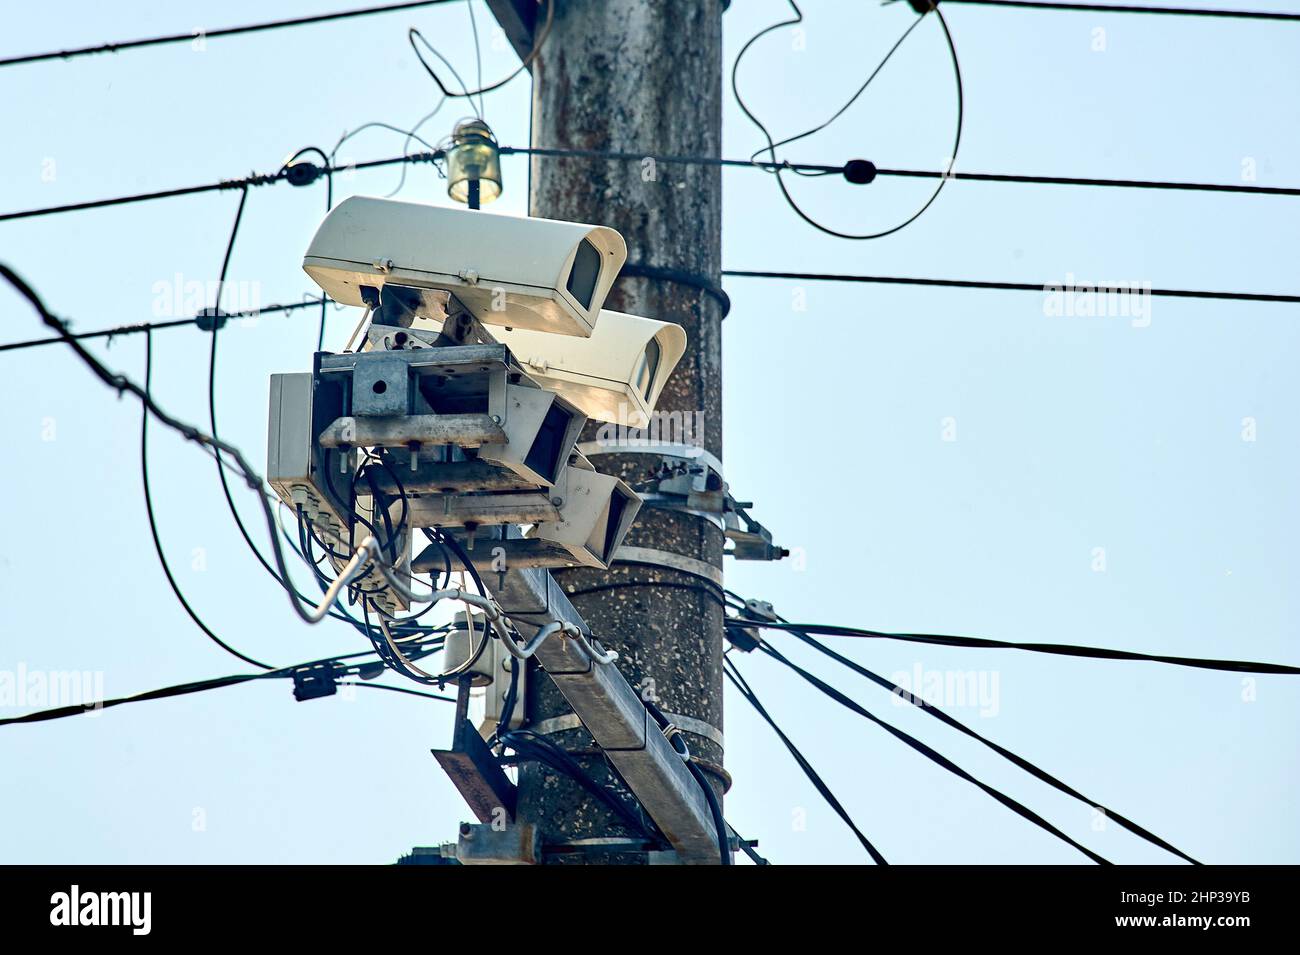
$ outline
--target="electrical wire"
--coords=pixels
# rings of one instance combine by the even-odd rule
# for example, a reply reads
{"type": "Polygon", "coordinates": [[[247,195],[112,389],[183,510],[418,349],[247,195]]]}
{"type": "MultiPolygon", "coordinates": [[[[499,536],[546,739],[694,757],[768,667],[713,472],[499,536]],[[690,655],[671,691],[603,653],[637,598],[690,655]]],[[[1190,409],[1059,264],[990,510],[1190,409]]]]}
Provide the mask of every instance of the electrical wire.
{"type": "Polygon", "coordinates": [[[340,681],[339,685],[353,686],[393,692],[423,698],[436,700],[445,702],[456,703],[456,698],[403,687],[360,681],[340,681]]]}
{"type": "MultiPolygon", "coordinates": [[[[477,118],[482,120],[482,98],[484,94],[500,89],[529,67],[538,55],[552,28],[554,12],[554,0],[547,0],[546,20],[534,40],[532,49],[516,68],[503,79],[489,85],[470,90],[448,60],[414,27],[408,31],[408,41],[421,65],[434,81],[445,98],[468,98],[477,118]],[[416,44],[417,39],[446,66],[461,85],[462,92],[458,93],[447,87],[424,58],[416,44]],[[480,105],[474,108],[473,96],[480,96],[480,105]]],[[[476,59],[479,55],[478,43],[475,42],[476,59]]],[[[481,85],[481,63],[479,81],[481,85]]],[[[473,14],[471,3],[471,19],[473,14]]],[[[477,32],[475,23],[475,37],[477,32]]]]}
{"type": "MultiPolygon", "coordinates": [[[[946,711],[927,702],[920,696],[903,688],[839,653],[802,631],[787,631],[804,643],[853,671],[865,677],[891,693],[909,702],[946,725],[979,742],[1041,781],[1091,807],[1143,839],[1195,865],[1201,865],[1197,860],[1153,833],[1099,802],[1090,798],[1034,764],[985,737],[950,715],[946,711]]],[[[770,645],[760,639],[760,647],[767,649],[770,645]]]]}
{"type": "MultiPolygon", "coordinates": [[[[326,165],[333,172],[340,168],[334,165],[339,149],[348,141],[367,129],[379,128],[406,135],[402,147],[403,156],[410,155],[407,151],[413,139],[418,141],[429,150],[430,154],[442,152],[437,148],[418,135],[418,131],[443,108],[448,99],[444,95],[434,108],[407,130],[381,121],[368,122],[343,134],[329,154],[326,165]]],[[[410,162],[401,162],[400,167],[400,176],[397,184],[392,191],[386,194],[386,198],[390,198],[400,192],[405,183],[410,162]]],[[[354,168],[346,164],[343,168],[354,168]]],[[[433,165],[437,166],[436,159],[433,165]]]]}
{"type": "MultiPolygon", "coordinates": [[[[168,329],[184,326],[196,326],[199,316],[187,318],[122,326],[79,333],[71,333],[66,337],[79,341],[106,338],[111,340],[115,337],[168,329]]],[[[225,319],[253,317],[270,313],[287,313],[318,304],[325,304],[329,300],[321,297],[294,303],[271,305],[258,309],[224,314],[225,319]]],[[[24,349],[66,342],[65,337],[48,337],[0,344],[0,352],[24,349]]]]}
{"type": "MultiPolygon", "coordinates": [[[[220,638],[201,618],[187,599],[175,578],[162,545],[152,498],[148,462],[148,426],[149,414],[147,406],[142,406],[140,449],[142,483],[148,523],[156,554],[170,589],[193,622],[212,642],[231,655],[249,664],[264,670],[273,670],[271,666],[241,652],[220,638]]],[[[144,392],[147,399],[151,392],[152,360],[153,350],[152,333],[146,332],[146,355],[144,379],[144,392]]]]}
{"type": "MultiPolygon", "coordinates": [[[[0,59],[0,67],[55,60],[67,60],[83,56],[177,43],[193,43],[197,38],[213,39],[333,21],[442,4],[452,0],[412,0],[406,2],[206,31],[167,35],[11,57],[0,59]]],[[[1300,20],[1298,13],[1184,8],[1048,2],[1044,0],[944,0],[945,3],[962,3],[1017,8],[1089,12],[1136,13],[1248,19],[1294,21],[1300,20]]],[[[485,87],[484,92],[490,92],[494,87],[485,87]]],[[[520,68],[527,67],[529,61],[525,61],[520,68]]]]}
{"type": "MultiPolygon", "coordinates": [[[[829,127],[853,105],[915,29],[925,19],[922,15],[917,16],[871,72],[867,78],[849,99],[827,120],[802,132],[770,144],[767,150],[775,160],[774,149],[806,138],[829,127]]],[[[797,19],[781,25],[792,25],[802,22],[802,14],[797,5],[790,0],[790,4],[796,11],[797,19]]],[[[732,83],[734,95],[736,89],[735,84],[736,66],[733,62],[732,83]]],[[[751,154],[751,160],[755,159],[764,149],[760,149],[751,154]]],[[[737,61],[741,58],[738,54],[737,61]]]]}
{"type": "Polygon", "coordinates": [[[837,689],[786,658],[766,643],[760,645],[767,654],[795,672],[826,695],[858,715],[880,727],[914,750],[963,780],[972,784],[1020,816],[1079,851],[1098,864],[1110,865],[1109,861],[1060,830],[1037,813],[993,787],[977,779],[931,747],[905,732],[879,718],[837,689]]]}
{"type": "Polygon", "coordinates": [[[1223,18],[1289,21],[1300,21],[1300,13],[1282,12],[1248,11],[1178,7],[1161,7],[1061,2],[1051,2],[1047,0],[941,0],[946,4],[959,3],[1010,8],[1018,8],[1096,13],[1125,13],[1223,18]]]}
{"type": "Polygon", "coordinates": [[[478,115],[480,119],[485,119],[484,95],[481,91],[482,83],[482,58],[479,34],[473,0],[467,0],[466,7],[470,20],[472,43],[475,55],[476,71],[476,85],[480,87],[478,115]]]}
{"type": "MultiPolygon", "coordinates": [[[[1071,290],[1069,286],[1050,283],[1022,283],[974,280],[844,274],[723,269],[721,273],[724,277],[879,284],[885,284],[1015,291],[1031,291],[1043,294],[1055,289],[1066,291],[1087,291],[1092,287],[1081,285],[1071,290]]],[[[1300,295],[1291,294],[1235,292],[1155,288],[1147,288],[1120,289],[1120,294],[1147,295],[1158,297],[1284,303],[1300,303],[1300,295]]],[[[1107,285],[1098,285],[1101,290],[1106,291],[1107,285]]]]}
{"type": "Polygon", "coordinates": [[[725,624],[737,627],[794,631],[820,635],[892,640],[966,648],[1009,649],[1096,659],[1154,662],[1170,665],[1213,670],[1278,675],[1300,675],[1300,667],[1279,664],[1160,655],[1102,648],[1059,644],[1026,643],[960,636],[905,633],[889,633],[858,628],[810,624],[747,620],[729,618],[725,624]]]}
{"type": "MultiPolygon", "coordinates": [[[[119,393],[129,392],[142,401],[145,408],[161,423],[204,448],[228,455],[244,476],[249,488],[257,495],[272,543],[275,562],[282,579],[289,579],[274,515],[262,490],[263,479],[249,464],[239,449],[169,415],[138,385],[122,374],[113,373],[79,342],[69,336],[65,321],[50,312],[38,294],[8,265],[0,262],[0,275],[24,297],[48,327],[60,333],[68,345],[101,381],[119,393]]],[[[311,622],[308,612],[294,591],[287,590],[292,607],[301,619],[311,622]]]]}
{"type": "Polygon", "coordinates": [[[771,716],[730,659],[723,657],[724,674],[776,734],[817,791],[839,817],[852,831],[860,843],[877,865],[888,865],[887,861],[856,825],[852,818],[812,765],[771,716]]]}
{"type": "Polygon", "coordinates": [[[948,171],[876,168],[874,174],[880,176],[924,178],[943,178],[958,180],[1022,184],[1193,191],[1288,196],[1300,196],[1300,188],[1239,184],[1076,177],[948,171]]]}
{"type": "MultiPolygon", "coordinates": [[[[940,24],[950,57],[956,88],[956,125],[951,154],[944,174],[923,205],[907,219],[887,229],[861,233],[843,232],[823,225],[806,212],[793,198],[782,177],[783,166],[778,163],[775,143],[768,129],[745,102],[739,91],[737,80],[739,66],[747,51],[759,40],[772,31],[801,23],[804,15],[794,0],[786,0],[796,16],[771,25],[756,33],[741,49],[733,62],[731,73],[732,93],[745,116],[758,128],[767,144],[760,152],[767,152],[771,163],[777,165],[773,172],[779,189],[789,208],[805,222],[825,234],[848,240],[871,240],[886,237],[907,227],[927,211],[942,191],[953,169],[959,152],[964,118],[964,96],[961,69],[951,32],[941,11],[937,7],[931,8],[940,24]]],[[[826,123],[793,137],[789,141],[800,139],[826,127],[843,113],[866,88],[923,17],[923,12],[895,44],[853,97],[826,123]]]]}
{"type": "Polygon", "coordinates": [[[693,584],[669,581],[620,581],[590,586],[573,590],[564,591],[566,596],[570,598],[611,591],[635,588],[657,588],[697,592],[713,600],[726,610],[731,608],[714,584],[693,584]]]}
{"type": "Polygon", "coordinates": [[[714,792],[713,788],[692,756],[688,744],[680,731],[669,734],[672,724],[654,700],[643,698],[643,704],[667,737],[674,750],[681,756],[689,772],[701,788],[712,817],[719,849],[721,866],[735,865],[729,838],[730,828],[726,822],[718,795],[714,792]]]}
{"type": "MultiPolygon", "coordinates": [[[[1010,183],[1175,190],[1290,196],[1300,195],[1300,187],[1290,187],[1169,181],[1046,176],[1014,174],[959,172],[954,170],[922,170],[874,168],[874,176],[915,177],[1010,183]]],[[[816,175],[844,173],[847,165],[759,161],[623,151],[500,146],[499,153],[503,156],[515,155],[562,159],[592,159],[602,161],[641,161],[649,158],[657,163],[757,169],[768,172],[786,171],[816,175]]],[[[273,174],[259,174],[193,186],[4,213],[0,213],[0,222],[109,207],[146,201],[275,184],[287,179],[283,171],[273,174]]],[[[345,172],[427,162],[436,166],[445,159],[445,149],[440,148],[429,151],[341,165],[329,165],[318,170],[321,174],[345,172]]]]}
{"type": "MultiPolygon", "coordinates": [[[[240,200],[224,252],[215,298],[211,310],[214,317],[211,332],[208,381],[208,397],[210,429],[214,439],[219,438],[216,413],[216,370],[218,334],[224,322],[220,308],[221,298],[248,196],[248,187],[241,191],[240,200]]],[[[218,454],[217,471],[226,504],[242,539],[263,569],[295,598],[295,605],[300,601],[308,604],[307,598],[294,588],[291,577],[285,572],[279,573],[264,556],[253,540],[235,504],[225,472],[218,454]]],[[[337,617],[342,616],[331,609],[333,600],[324,603],[325,611],[313,610],[308,612],[308,622],[316,622],[328,615],[337,617]]]]}
{"type": "MultiPolygon", "coordinates": [[[[372,655],[369,650],[330,657],[279,668],[260,673],[232,675],[184,683],[155,689],[131,695],[83,704],[65,706],[22,714],[18,716],[0,719],[0,726],[14,724],[50,721],[122,705],[187,695],[263,679],[292,678],[295,672],[372,655]]],[[[456,702],[453,698],[437,696],[385,685],[361,682],[340,681],[346,685],[369,686],[417,695],[449,702],[456,702]]]]}
{"type": "Polygon", "coordinates": [[[12,57],[0,59],[0,67],[54,60],[65,60],[100,53],[116,53],[121,51],[183,42],[191,43],[198,39],[211,39],[274,30],[431,6],[446,3],[452,0],[410,0],[403,2],[316,15],[180,34],[174,34],[12,57]]]}
{"type": "MultiPolygon", "coordinates": [[[[543,763],[554,771],[572,779],[613,813],[628,830],[645,837],[649,841],[662,844],[663,840],[652,822],[631,809],[625,800],[595,780],[577,761],[573,756],[542,735],[526,729],[516,729],[502,735],[502,742],[521,756],[543,763]]],[[[638,801],[637,808],[643,813],[638,801]]],[[[629,794],[634,802],[636,796],[629,794]]]]}
{"type": "MultiPolygon", "coordinates": [[[[270,185],[288,180],[286,174],[282,171],[274,174],[263,174],[253,173],[248,176],[199,185],[145,193],[140,193],[0,214],[0,221],[5,221],[109,207],[146,201],[237,189],[252,186],[270,185]]],[[[330,167],[328,171],[339,172],[379,168],[406,163],[440,161],[444,156],[439,150],[432,153],[418,153],[348,164],[343,167],[330,167]]]]}
{"type": "MultiPolygon", "coordinates": [[[[301,149],[290,156],[281,167],[280,173],[285,173],[290,165],[304,154],[309,152],[317,154],[322,160],[324,171],[326,187],[326,214],[332,209],[333,193],[333,181],[332,156],[325,154],[323,150],[315,146],[309,146],[301,149]]],[[[318,334],[317,351],[322,350],[327,314],[327,297],[321,296],[321,304],[318,334]]]]}

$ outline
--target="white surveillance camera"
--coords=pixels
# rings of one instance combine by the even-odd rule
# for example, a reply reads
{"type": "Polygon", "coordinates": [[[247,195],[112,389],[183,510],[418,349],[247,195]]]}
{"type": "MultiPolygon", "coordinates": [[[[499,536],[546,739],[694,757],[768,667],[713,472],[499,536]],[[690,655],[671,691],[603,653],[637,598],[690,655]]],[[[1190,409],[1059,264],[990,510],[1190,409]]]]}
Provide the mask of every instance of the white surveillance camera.
{"type": "Polygon", "coordinates": [[[626,483],[614,476],[595,471],[584,457],[578,456],[576,465],[568,465],[561,480],[552,491],[559,502],[559,520],[538,522],[528,533],[529,538],[543,541],[564,554],[570,564],[608,569],[642,505],[642,500],[626,483]]]}
{"type": "Polygon", "coordinates": [[[591,419],[608,422],[628,423],[633,412],[639,412],[646,420],[633,426],[644,427],[655,407],[662,389],[686,349],[686,334],[682,326],[603,309],[592,335],[587,339],[561,338],[521,328],[492,331],[493,337],[508,347],[533,380],[565,397],[591,419]]]}
{"type": "Polygon", "coordinates": [[[386,283],[447,291],[482,323],[580,337],[590,336],[610,287],[626,258],[626,246],[620,233],[605,227],[358,196],[347,198],[325,216],[304,258],[304,269],[331,298],[344,305],[370,305],[386,283]]]}

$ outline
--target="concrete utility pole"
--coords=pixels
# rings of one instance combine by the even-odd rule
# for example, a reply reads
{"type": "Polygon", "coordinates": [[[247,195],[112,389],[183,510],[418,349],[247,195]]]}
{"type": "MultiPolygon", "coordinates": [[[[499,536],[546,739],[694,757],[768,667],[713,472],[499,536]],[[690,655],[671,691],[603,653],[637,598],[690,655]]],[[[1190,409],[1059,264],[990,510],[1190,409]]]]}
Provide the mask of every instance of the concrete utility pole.
{"type": "MultiPolygon", "coordinates": [[[[553,29],[533,64],[532,146],[715,157],[720,155],[723,0],[555,0],[553,29]]],[[[531,215],[607,225],[620,231],[628,242],[628,264],[605,307],[681,324],[689,337],[689,347],[659,402],[657,410],[683,412],[687,423],[702,411],[704,431],[695,439],[721,458],[721,298],[700,286],[718,287],[720,274],[721,180],[719,167],[537,157],[531,161],[531,215]]],[[[722,611],[717,601],[693,588],[634,586],[574,595],[571,601],[604,644],[619,651],[618,669],[684,731],[690,748],[718,792],[723,792],[722,611]]],[[[556,579],[567,593],[605,584],[665,582],[699,587],[700,576],[661,565],[664,560],[720,579],[724,533],[704,518],[645,507],[624,544],[646,562],[616,564],[607,572],[581,568],[556,572],[556,579]]],[[[530,762],[521,770],[517,818],[539,825],[547,843],[615,837],[626,833],[603,806],[570,780],[530,762]]],[[[571,711],[549,677],[530,682],[529,722],[566,750],[593,752],[592,738],[571,716],[571,711]]],[[[532,46],[532,31],[541,28],[546,5],[526,0],[488,0],[502,27],[523,56],[532,46]]],[[[647,479],[663,456],[643,453],[600,454],[592,463],[636,486],[647,479]]],[[[644,854],[573,854],[574,861],[643,861],[644,854]]],[[[611,778],[603,759],[591,755],[580,760],[600,780],[611,778]]],[[[593,426],[583,440],[596,439],[593,426]]]]}

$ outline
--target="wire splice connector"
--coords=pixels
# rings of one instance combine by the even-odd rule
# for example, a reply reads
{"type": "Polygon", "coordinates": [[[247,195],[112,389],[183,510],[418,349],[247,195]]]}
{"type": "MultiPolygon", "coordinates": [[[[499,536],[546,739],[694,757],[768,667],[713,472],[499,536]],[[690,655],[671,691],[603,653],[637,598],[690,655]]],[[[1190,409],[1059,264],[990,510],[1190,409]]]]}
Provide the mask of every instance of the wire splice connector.
{"type": "Polygon", "coordinates": [[[849,182],[855,184],[866,184],[871,182],[876,178],[877,168],[873,162],[861,159],[854,159],[846,162],[843,168],[843,176],[849,182]]]}

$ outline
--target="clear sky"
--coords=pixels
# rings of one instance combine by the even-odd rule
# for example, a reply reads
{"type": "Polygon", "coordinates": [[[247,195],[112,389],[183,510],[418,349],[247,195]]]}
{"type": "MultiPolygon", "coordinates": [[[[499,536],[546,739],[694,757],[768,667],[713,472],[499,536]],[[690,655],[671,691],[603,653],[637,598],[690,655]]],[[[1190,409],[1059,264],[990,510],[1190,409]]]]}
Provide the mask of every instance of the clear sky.
{"type": "MultiPolygon", "coordinates": [[[[796,558],[779,564],[728,564],[727,585],[803,621],[1297,663],[1299,312],[1291,305],[1153,299],[1149,320],[1046,315],[1041,293],[730,280],[725,339],[726,478],[796,558]]],[[[450,707],[384,692],[298,704],[278,681],[115,709],[93,717],[0,728],[0,862],[389,862],[411,847],[447,841],[468,812],[427,751],[448,741],[450,707]]],[[[0,209],[10,211],[274,171],[287,154],[375,120],[407,128],[437,104],[436,90],[405,42],[416,24],[472,83],[476,57],[465,4],[335,24],[0,70],[0,209]]],[[[1021,11],[948,7],[967,92],[959,170],[1219,182],[1300,184],[1300,26],[1279,23],[1021,11]]],[[[973,674],[993,697],[952,707],[958,718],[1207,862],[1276,863],[1300,860],[1300,685],[1288,679],[1003,652],[840,640],[839,647],[879,673],[973,674]]],[[[109,393],[64,349],[0,353],[0,390],[9,430],[3,501],[10,546],[0,549],[0,672],[99,672],[108,696],[242,670],[196,631],[167,589],[149,540],[139,477],[139,405],[109,393]]],[[[768,174],[726,171],[723,255],[726,267],[1061,283],[1077,280],[1294,294],[1300,220],[1290,198],[954,182],[915,225],[880,242],[852,243],[820,235],[788,211],[768,174]]],[[[743,657],[739,667],[886,857],[894,863],[1079,862],[1084,858],[765,660],[743,657]]],[[[174,283],[215,281],[238,195],[223,193],[0,224],[0,254],[81,330],[150,320],[174,283]]],[[[304,627],[244,546],[224,509],[211,460],[173,435],[151,428],[151,468],[163,538],[185,591],[219,634],[277,665],[363,648],[348,627],[304,627]]],[[[804,31],[770,34],[742,65],[743,94],[779,136],[827,119],[915,16],[906,5],[808,1],[804,31]]],[[[790,148],[790,160],[935,168],[949,156],[956,103],[939,24],[921,24],[862,99],[829,129],[790,148]]],[[[860,862],[866,855],[742,699],[727,697],[728,818],[776,862],[860,862]]],[[[94,4],[55,0],[6,8],[0,56],[341,9],[343,2],[94,4]]],[[[932,720],[777,634],[771,640],[893,722],[1116,862],[1155,862],[1170,858],[932,720]]],[[[218,370],[221,431],[262,467],[268,374],[309,368],[316,317],[303,313],[224,331],[218,370]]],[[[230,274],[271,304],[314,292],[300,259],[324,209],[324,189],[279,186],[251,192],[230,274]]],[[[833,177],[791,183],[802,203],[843,232],[890,226],[924,199],[929,182],[891,179],[860,188],[833,177]]],[[[182,328],[155,336],[155,395],[175,415],[206,426],[207,337],[182,328]]],[[[749,35],[787,14],[784,0],[736,0],[724,19],[727,66],[749,35]]],[[[527,143],[527,77],[488,97],[486,115],[504,144],[527,143]]],[[[518,62],[476,1],[485,81],[504,75],[518,62]]],[[[38,319],[15,294],[0,289],[5,341],[43,335],[38,319]]],[[[726,95],[724,155],[747,157],[761,139],[726,95]]],[[[140,335],[94,346],[110,365],[141,379],[145,341],[140,335]]],[[[352,161],[400,154],[403,136],[370,129],[340,151],[352,161]]],[[[445,204],[445,184],[426,165],[409,169],[400,196],[445,204]]],[[[336,195],[389,193],[400,174],[390,168],[336,181],[336,195]]],[[[526,161],[508,158],[502,212],[526,210],[526,161]]],[[[468,108],[451,102],[424,129],[436,141],[468,108]]],[[[326,346],[339,347],[356,318],[333,312],[326,346]]],[[[1252,9],[1293,9],[1285,0],[1252,0],[1252,9]]],[[[238,502],[257,528],[251,497],[238,502]]]]}

